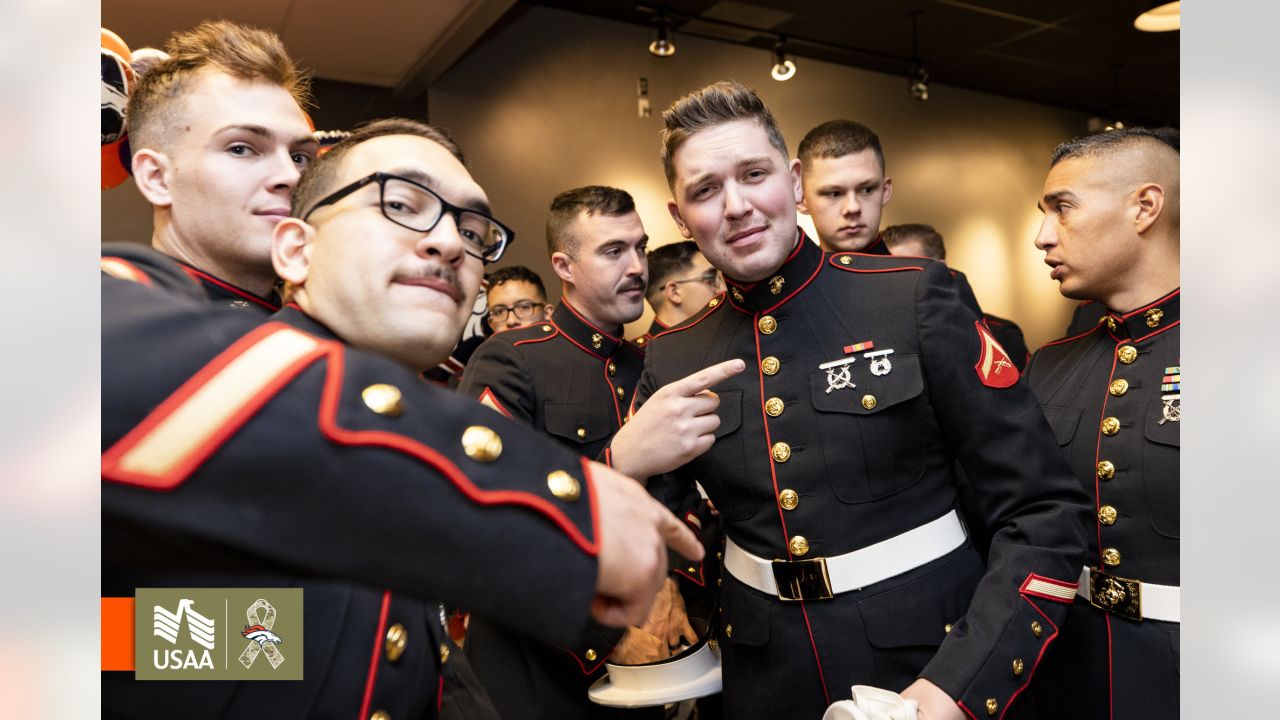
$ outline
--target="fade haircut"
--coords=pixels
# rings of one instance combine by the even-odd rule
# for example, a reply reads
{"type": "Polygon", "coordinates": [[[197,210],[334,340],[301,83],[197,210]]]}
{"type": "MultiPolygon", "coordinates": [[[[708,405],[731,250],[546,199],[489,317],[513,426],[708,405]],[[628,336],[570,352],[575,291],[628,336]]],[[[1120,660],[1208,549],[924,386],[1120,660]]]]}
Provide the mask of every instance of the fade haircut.
{"type": "Polygon", "coordinates": [[[442,146],[465,166],[466,162],[462,152],[447,130],[408,118],[388,118],[368,122],[360,126],[306,167],[302,173],[291,200],[291,216],[300,218],[313,204],[334,190],[338,179],[342,160],[355,146],[378,137],[393,135],[406,135],[426,138],[442,146]]]}
{"type": "Polygon", "coordinates": [[[1107,155],[1139,143],[1153,142],[1162,144],[1180,155],[1180,133],[1174,128],[1161,128],[1155,131],[1142,127],[1130,127],[1077,138],[1059,145],[1053,152],[1050,165],[1051,168],[1063,160],[1077,158],[1107,155]]]}
{"type": "Polygon", "coordinates": [[[203,21],[190,30],[171,35],[163,48],[170,58],[150,65],[130,95],[126,108],[131,146],[135,150],[149,148],[165,151],[173,141],[176,128],[181,125],[179,114],[184,108],[186,95],[202,70],[209,69],[221,72],[241,80],[271,82],[286,90],[303,109],[311,105],[310,78],[290,58],[278,36],[273,32],[223,20],[203,21]]]}
{"type": "Polygon", "coordinates": [[[924,252],[924,256],[935,260],[944,261],[946,252],[943,237],[935,228],[928,224],[915,223],[897,225],[886,228],[882,231],[883,241],[891,250],[914,237],[919,240],[924,252]]]}
{"type": "Polygon", "coordinates": [[[646,298],[655,309],[664,301],[664,285],[677,275],[692,267],[694,257],[699,251],[695,241],[681,241],[661,246],[648,252],[649,282],[646,291],[646,298]]]}
{"type": "Polygon", "coordinates": [[[624,190],[605,186],[584,186],[562,192],[552,200],[546,225],[548,256],[561,251],[575,260],[579,242],[569,229],[580,214],[593,215],[619,216],[635,212],[635,205],[632,196],[624,190]]]}
{"type": "Polygon", "coordinates": [[[814,158],[833,159],[860,152],[869,148],[873,151],[879,163],[882,175],[885,171],[885,161],[879,137],[869,128],[858,122],[842,119],[838,119],[822,123],[808,132],[798,146],[798,156],[806,170],[814,158]]]}
{"type": "Polygon", "coordinates": [[[539,275],[526,266],[516,265],[500,268],[487,276],[488,287],[492,289],[511,281],[520,281],[528,283],[534,286],[541,301],[545,302],[547,297],[543,281],[539,275]]]}
{"type": "Polygon", "coordinates": [[[678,149],[695,133],[725,123],[740,120],[749,120],[761,126],[767,134],[770,144],[780,152],[785,160],[789,157],[784,137],[771,112],[753,89],[734,81],[721,81],[693,92],[675,101],[663,114],[664,128],[660,133],[662,162],[669,188],[674,189],[675,172],[673,158],[678,149]]]}

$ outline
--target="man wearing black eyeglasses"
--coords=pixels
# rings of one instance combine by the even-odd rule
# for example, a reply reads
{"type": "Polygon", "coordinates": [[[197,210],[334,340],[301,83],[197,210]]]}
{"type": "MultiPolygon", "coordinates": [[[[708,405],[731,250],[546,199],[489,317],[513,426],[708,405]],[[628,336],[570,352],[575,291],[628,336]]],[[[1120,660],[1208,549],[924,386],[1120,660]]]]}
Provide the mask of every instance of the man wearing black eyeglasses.
{"type": "Polygon", "coordinates": [[[725,291],[722,277],[719,271],[710,264],[691,240],[664,245],[649,251],[650,284],[645,297],[656,314],[646,335],[636,342],[644,345],[653,336],[683,321],[706,307],[711,299],[725,291]]]}
{"type": "Polygon", "coordinates": [[[488,276],[488,286],[486,291],[488,307],[488,323],[494,332],[518,328],[549,319],[550,314],[544,285],[540,276],[529,268],[517,265],[500,268],[488,276]]]}
{"type": "Polygon", "coordinates": [[[448,135],[415,121],[390,119],[359,129],[310,168],[293,197],[292,217],[275,226],[271,258],[291,301],[265,323],[241,313],[223,312],[170,260],[141,246],[103,260],[119,271],[103,279],[103,593],[123,596],[138,587],[304,587],[307,643],[293,646],[308,670],[300,683],[140,683],[118,672],[104,679],[103,703],[111,716],[242,717],[269,707],[279,717],[435,717],[439,708],[461,710],[467,695],[448,691],[459,678],[459,653],[450,653],[440,600],[501,621],[548,642],[572,643],[589,619],[615,626],[642,621],[667,570],[663,541],[692,558],[701,557],[693,535],[630,480],[422,380],[419,373],[447,355],[474,302],[484,264],[498,259],[514,235],[496,219],[448,135]]]}

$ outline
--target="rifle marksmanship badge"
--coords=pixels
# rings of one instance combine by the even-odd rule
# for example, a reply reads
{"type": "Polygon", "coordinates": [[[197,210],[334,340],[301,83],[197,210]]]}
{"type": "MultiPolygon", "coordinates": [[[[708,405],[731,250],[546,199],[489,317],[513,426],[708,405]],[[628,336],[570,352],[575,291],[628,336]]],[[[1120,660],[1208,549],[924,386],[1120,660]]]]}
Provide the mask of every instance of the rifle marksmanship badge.
{"type": "Polygon", "coordinates": [[[1159,424],[1163,425],[1167,422],[1179,422],[1181,413],[1180,404],[1180,366],[1165,367],[1161,383],[1162,414],[1159,424]]]}

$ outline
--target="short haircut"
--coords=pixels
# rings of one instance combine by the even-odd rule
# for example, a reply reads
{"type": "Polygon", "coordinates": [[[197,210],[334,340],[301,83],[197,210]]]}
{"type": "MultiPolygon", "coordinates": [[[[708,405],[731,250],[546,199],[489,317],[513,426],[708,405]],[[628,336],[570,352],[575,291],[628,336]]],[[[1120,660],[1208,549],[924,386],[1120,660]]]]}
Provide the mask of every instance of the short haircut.
{"type": "Polygon", "coordinates": [[[1129,127],[1076,138],[1058,145],[1051,156],[1050,168],[1063,160],[1084,157],[1093,157],[1112,153],[1139,143],[1153,142],[1162,144],[1180,155],[1180,132],[1171,128],[1161,128],[1155,131],[1142,127],[1129,127]]]}
{"type": "Polygon", "coordinates": [[[737,120],[751,120],[763,127],[772,146],[780,152],[784,159],[789,158],[784,137],[771,112],[753,89],[733,81],[721,81],[693,92],[675,101],[663,114],[664,128],[661,133],[661,157],[669,188],[674,188],[675,172],[673,158],[678,149],[693,135],[699,131],[737,120]]]}
{"type": "Polygon", "coordinates": [[[487,276],[488,287],[491,289],[511,281],[520,281],[528,283],[535,287],[540,299],[545,302],[547,297],[544,285],[540,276],[529,268],[521,265],[514,265],[498,269],[487,276]]]}
{"type": "Polygon", "coordinates": [[[546,228],[548,255],[561,251],[572,258],[577,254],[578,242],[569,229],[580,214],[595,215],[619,216],[634,212],[636,208],[632,196],[624,190],[605,186],[584,186],[562,192],[553,199],[550,205],[546,228]]]}
{"type": "Polygon", "coordinates": [[[890,250],[913,238],[919,239],[926,257],[941,261],[945,260],[946,251],[942,235],[933,227],[927,224],[914,223],[896,225],[885,228],[882,232],[883,240],[890,250]]]}
{"type": "Polygon", "coordinates": [[[460,148],[445,129],[407,118],[389,118],[371,121],[361,125],[306,167],[302,173],[292,197],[291,216],[300,217],[315,203],[334,190],[338,179],[342,160],[356,145],[381,136],[402,135],[422,137],[440,144],[465,166],[465,158],[460,148]]]}
{"type": "Polygon", "coordinates": [[[858,122],[842,119],[837,119],[820,124],[808,132],[798,146],[798,157],[806,168],[814,158],[837,158],[860,152],[868,148],[872,149],[880,165],[881,172],[885,172],[885,161],[879,137],[869,128],[858,122]]]}
{"type": "Polygon", "coordinates": [[[163,48],[170,58],[150,65],[130,94],[126,110],[131,146],[134,150],[145,148],[166,150],[182,123],[177,119],[185,103],[185,97],[197,75],[206,68],[244,80],[259,80],[273,83],[288,91],[302,109],[311,105],[310,79],[290,58],[278,36],[274,32],[223,20],[203,21],[190,30],[173,34],[163,48]]]}
{"type": "Polygon", "coordinates": [[[661,246],[648,252],[649,281],[646,291],[646,298],[656,310],[664,295],[664,285],[680,273],[690,268],[693,263],[693,257],[700,251],[694,241],[682,241],[661,246]]]}

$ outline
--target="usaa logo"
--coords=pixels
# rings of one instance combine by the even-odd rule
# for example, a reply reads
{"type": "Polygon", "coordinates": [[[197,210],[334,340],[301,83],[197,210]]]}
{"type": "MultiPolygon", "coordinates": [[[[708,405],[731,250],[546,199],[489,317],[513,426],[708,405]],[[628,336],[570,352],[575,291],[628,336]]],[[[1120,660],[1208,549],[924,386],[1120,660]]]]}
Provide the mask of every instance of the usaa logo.
{"type": "Polygon", "coordinates": [[[152,649],[152,664],[156,670],[181,669],[214,669],[211,653],[216,644],[216,620],[202,614],[196,610],[192,599],[184,598],[179,601],[176,610],[172,611],[158,604],[153,606],[153,636],[160,638],[173,646],[180,645],[180,640],[189,647],[184,648],[176,647],[165,649],[158,647],[152,649]],[[185,623],[186,633],[182,632],[185,623]]]}

